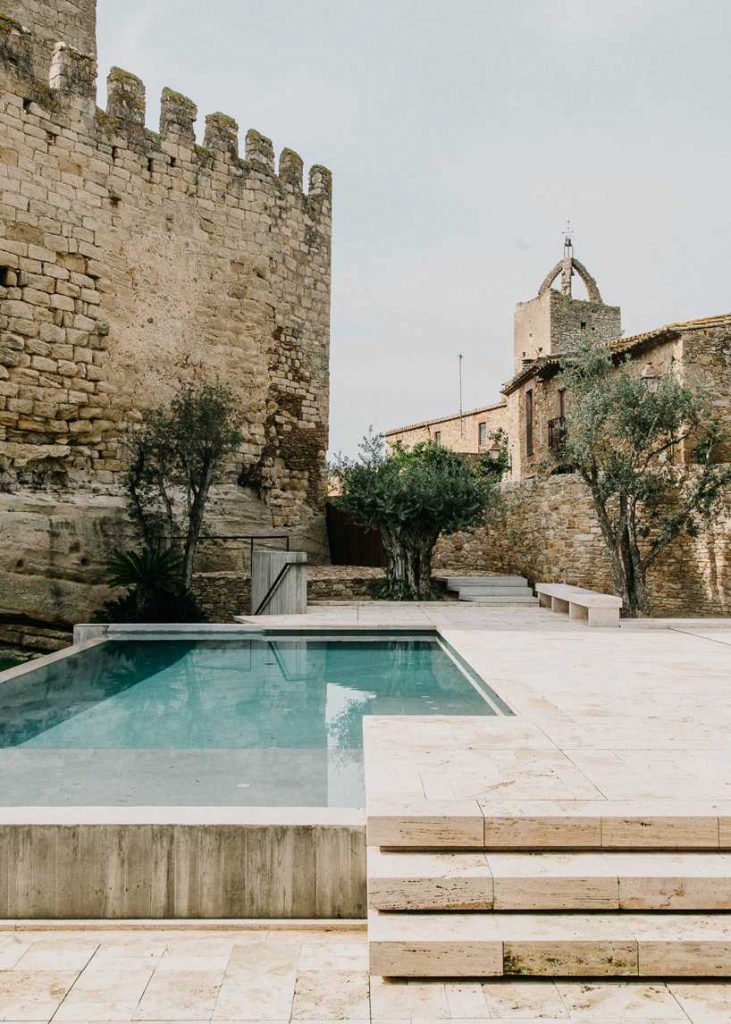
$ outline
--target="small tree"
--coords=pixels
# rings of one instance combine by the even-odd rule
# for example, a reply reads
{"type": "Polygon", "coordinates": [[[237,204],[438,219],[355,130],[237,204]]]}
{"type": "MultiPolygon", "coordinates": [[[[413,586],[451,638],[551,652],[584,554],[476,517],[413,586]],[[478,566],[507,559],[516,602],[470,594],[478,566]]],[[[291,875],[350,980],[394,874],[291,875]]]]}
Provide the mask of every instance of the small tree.
{"type": "Polygon", "coordinates": [[[187,589],[191,584],[194,560],[211,486],[224,460],[239,447],[243,438],[236,426],[234,395],[226,386],[217,383],[186,386],[173,400],[169,409],[158,407],[146,413],[141,429],[129,437],[130,463],[126,478],[126,485],[131,516],[140,528],[146,545],[151,547],[163,540],[172,545],[179,536],[182,540],[181,583],[187,589]]]}
{"type": "Polygon", "coordinates": [[[650,614],[645,575],[655,560],[682,533],[694,534],[717,515],[724,486],[731,480],[731,466],[717,462],[722,436],[719,425],[712,419],[701,387],[670,374],[649,380],[632,372],[628,362],[616,366],[608,346],[588,341],[564,360],[561,384],[570,396],[565,462],[578,473],[589,489],[609,556],[615,591],[623,600],[623,615],[633,617],[650,614]],[[676,466],[673,455],[680,450],[691,454],[688,462],[676,466]]]}
{"type": "Polygon", "coordinates": [[[464,456],[430,442],[406,449],[398,445],[387,453],[382,436],[370,433],[360,444],[360,457],[355,460],[339,457],[331,470],[341,492],[333,501],[368,527],[379,528],[386,558],[387,596],[397,600],[429,599],[432,595],[431,572],[433,550],[440,535],[467,529],[482,523],[502,472],[502,462],[496,469],[487,457],[472,465],[464,456]]]}

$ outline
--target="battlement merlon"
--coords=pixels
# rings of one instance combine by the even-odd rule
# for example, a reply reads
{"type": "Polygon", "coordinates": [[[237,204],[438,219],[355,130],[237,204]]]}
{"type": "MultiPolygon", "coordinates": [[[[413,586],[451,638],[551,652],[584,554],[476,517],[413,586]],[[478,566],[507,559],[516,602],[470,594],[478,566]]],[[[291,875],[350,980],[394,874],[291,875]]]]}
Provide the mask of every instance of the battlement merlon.
{"type": "Polygon", "coordinates": [[[233,161],[239,161],[239,127],[234,118],[219,112],[207,115],[205,124],[204,147],[214,152],[228,157],[233,161]]]}
{"type": "Polygon", "coordinates": [[[96,105],[96,90],[97,68],[95,59],[64,43],[57,43],[54,49],[50,70],[49,83],[51,89],[62,95],[74,95],[88,102],[92,111],[96,105]]]}
{"type": "Polygon", "coordinates": [[[143,134],[145,130],[146,110],[146,92],[144,84],[136,75],[114,66],[110,71],[107,81],[107,105],[106,112],[109,117],[127,129],[143,134]]]}
{"type": "Polygon", "coordinates": [[[187,97],[180,93],[166,87],[162,91],[160,121],[160,134],[162,138],[182,144],[194,146],[196,141],[194,126],[198,113],[196,104],[187,97]]]}

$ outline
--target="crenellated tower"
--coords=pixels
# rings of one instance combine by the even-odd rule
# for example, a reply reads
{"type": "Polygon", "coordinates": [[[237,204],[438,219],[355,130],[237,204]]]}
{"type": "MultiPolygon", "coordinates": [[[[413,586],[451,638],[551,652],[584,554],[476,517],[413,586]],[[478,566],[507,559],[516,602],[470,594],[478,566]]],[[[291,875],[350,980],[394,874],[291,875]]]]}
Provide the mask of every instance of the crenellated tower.
{"type": "MultiPolygon", "coordinates": [[[[0,617],[16,592],[32,618],[69,623],[89,613],[78,585],[93,575],[125,524],[120,486],[125,456],[122,440],[150,405],[169,399],[183,384],[203,378],[225,380],[238,394],[243,445],[218,492],[209,530],[214,533],[283,531],[296,546],[324,553],[325,459],[328,441],[332,183],[328,168],[313,165],[305,183],[303,160],[287,147],[276,162],[273,141],[251,128],[240,143],[238,123],[226,113],[209,113],[198,136],[196,103],[170,87],[163,91],[159,131],[147,128],[145,84],[131,72],[115,67],[109,75],[106,110],[97,109],[93,0],[0,0],[0,486],[0,617]],[[54,568],[53,607],[34,616],[34,603],[48,581],[16,579],[2,548],[23,549],[23,537],[37,531],[56,547],[44,557],[54,568]],[[64,525],[49,531],[25,522],[25,513],[4,516],[3,494],[32,496],[51,488],[64,525]],[[93,523],[100,507],[105,507],[103,528],[93,523]],[[83,508],[83,524],[69,510],[83,508]]],[[[33,560],[35,571],[45,560],[41,550],[33,560]]]]}

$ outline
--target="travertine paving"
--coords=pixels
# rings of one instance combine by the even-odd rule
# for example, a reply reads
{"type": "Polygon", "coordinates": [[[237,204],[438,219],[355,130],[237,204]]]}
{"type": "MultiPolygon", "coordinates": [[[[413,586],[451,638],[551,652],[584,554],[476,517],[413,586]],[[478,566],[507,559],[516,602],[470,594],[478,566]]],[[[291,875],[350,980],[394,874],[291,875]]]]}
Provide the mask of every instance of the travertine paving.
{"type": "Polygon", "coordinates": [[[731,650],[723,624],[667,623],[665,629],[626,625],[620,629],[559,631],[544,629],[545,615],[524,623],[520,637],[486,614],[491,626],[480,631],[440,626],[440,631],[517,714],[500,718],[369,718],[364,722],[368,832],[369,852],[370,968],[374,975],[429,977],[517,975],[591,977],[731,977],[731,878],[726,850],[731,847],[731,783],[729,761],[731,650]],[[459,850],[487,851],[483,869],[459,850]],[[425,852],[451,849],[450,859],[425,852]]]}
{"type": "Polygon", "coordinates": [[[365,928],[335,929],[251,928],[104,930],[95,927],[76,930],[0,931],[0,1021],[64,1024],[121,1021],[215,1022],[222,1021],[317,1024],[338,1020],[368,1024],[429,1024],[436,1021],[468,1022],[511,1021],[515,1024],[623,1024],[633,1022],[664,1024],[727,1024],[731,1018],[731,983],[676,983],[549,981],[421,981],[391,982],[368,978],[365,928]]]}

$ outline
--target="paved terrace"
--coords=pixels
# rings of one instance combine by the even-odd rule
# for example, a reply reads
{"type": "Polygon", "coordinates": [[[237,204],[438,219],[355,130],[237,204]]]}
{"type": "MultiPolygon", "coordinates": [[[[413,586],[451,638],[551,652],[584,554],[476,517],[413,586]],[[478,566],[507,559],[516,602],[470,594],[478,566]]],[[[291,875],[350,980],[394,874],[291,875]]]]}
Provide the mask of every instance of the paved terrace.
{"type": "MultiPolygon", "coordinates": [[[[444,718],[432,723],[442,734],[437,760],[420,757],[410,729],[401,731],[400,744],[387,743],[389,778],[379,770],[368,783],[391,797],[449,802],[469,794],[496,800],[542,799],[601,802],[655,799],[695,809],[698,803],[731,801],[731,624],[694,622],[627,624],[619,630],[592,630],[544,610],[370,603],[317,609],[306,617],[267,619],[267,625],[352,626],[435,625],[516,711],[514,739],[499,749],[479,751],[479,764],[464,733],[452,735],[444,718]]],[[[365,924],[332,928],[222,924],[206,927],[102,926],[77,923],[47,929],[38,922],[32,929],[10,926],[0,933],[0,1020],[45,1022],[162,1021],[359,1022],[425,1024],[436,1021],[489,1022],[510,1020],[517,1024],[626,1024],[630,1022],[726,1024],[731,1020],[731,982],[566,981],[389,981],[368,977],[365,924]]]]}
{"type": "Polygon", "coordinates": [[[429,1024],[444,1021],[478,1024],[499,1021],[526,1024],[725,1024],[731,1020],[731,987],[723,983],[561,982],[390,982],[368,977],[365,928],[323,929],[222,928],[205,930],[84,928],[77,925],[67,930],[0,931],[0,1021],[64,1024],[119,1021],[254,1022],[277,1024],[347,1021],[362,1024],[429,1024]]]}

